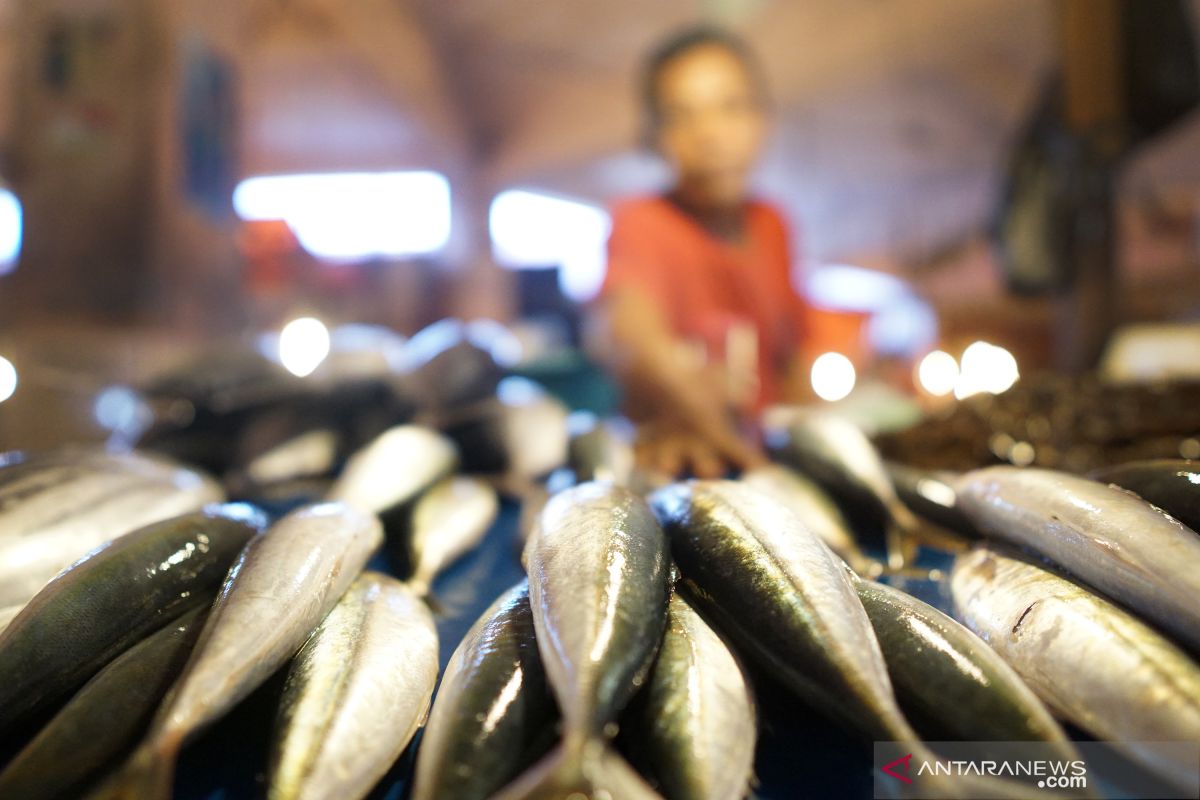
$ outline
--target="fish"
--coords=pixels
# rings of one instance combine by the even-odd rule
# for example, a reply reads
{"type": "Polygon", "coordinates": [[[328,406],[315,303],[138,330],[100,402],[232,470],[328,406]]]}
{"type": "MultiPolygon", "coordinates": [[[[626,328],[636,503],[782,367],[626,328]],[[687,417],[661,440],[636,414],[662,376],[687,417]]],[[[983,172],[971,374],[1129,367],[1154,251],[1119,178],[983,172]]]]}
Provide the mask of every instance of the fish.
{"type": "Polygon", "coordinates": [[[849,523],[835,502],[816,484],[790,468],[780,465],[768,465],[747,471],[740,477],[743,482],[771,496],[776,502],[790,510],[803,521],[806,527],[818,536],[859,575],[875,575],[880,572],[879,565],[863,553],[855,539],[849,523]]]}
{"type": "Polygon", "coordinates": [[[669,539],[685,595],[734,645],[741,656],[755,660],[797,694],[871,739],[916,742],[920,740],[898,708],[880,646],[845,565],[796,515],[778,507],[770,497],[746,485],[730,481],[689,481],[658,491],[649,500],[669,539]]]}
{"type": "Polygon", "coordinates": [[[178,675],[198,637],[208,608],[204,606],[192,609],[122,653],[87,682],[0,774],[0,797],[35,797],[47,800],[77,797],[94,781],[135,746],[152,719],[162,699],[178,675]]]}
{"type": "Polygon", "coordinates": [[[300,507],[277,522],[244,549],[229,572],[188,663],[158,713],[145,739],[123,770],[99,790],[98,797],[148,800],[170,797],[175,762],[185,741],[228,711],[289,661],[352,583],[384,538],[378,518],[341,503],[323,503],[300,507]]]}
{"type": "Polygon", "coordinates": [[[1131,493],[1081,477],[1043,469],[994,466],[964,474],[956,485],[959,506],[983,532],[1000,540],[1028,548],[1053,561],[1089,585],[1145,617],[1197,653],[1200,648],[1200,537],[1178,521],[1131,493]]]}
{"type": "Polygon", "coordinates": [[[268,485],[279,482],[325,475],[332,471],[337,460],[339,441],[336,431],[325,428],[320,428],[302,433],[279,444],[254,458],[245,469],[246,478],[253,485],[268,485]]]}
{"type": "Polygon", "coordinates": [[[539,653],[563,719],[562,744],[496,796],[503,798],[561,798],[578,791],[587,797],[601,790],[621,799],[657,796],[611,746],[618,715],[647,678],[666,625],[670,588],[668,543],[643,498],[612,484],[590,482],[565,490],[549,500],[527,551],[530,601],[539,653]]]}
{"type": "Polygon", "coordinates": [[[1097,470],[1089,474],[1092,479],[1108,484],[1115,484],[1136,494],[1174,517],[1194,531],[1200,531],[1200,461],[1176,459],[1159,459],[1133,462],[1097,470]]]}
{"type": "Polygon", "coordinates": [[[901,501],[877,451],[859,427],[845,418],[832,413],[791,411],[783,425],[769,421],[763,433],[765,442],[772,457],[808,476],[835,495],[850,508],[864,512],[884,527],[887,535],[889,567],[899,568],[910,562],[916,554],[911,538],[921,529],[919,521],[901,501]]]}
{"type": "MultiPolygon", "coordinates": [[[[663,488],[650,497],[650,504],[670,540],[672,556],[680,573],[679,588],[691,604],[732,644],[739,655],[754,661],[799,697],[868,740],[900,742],[921,760],[937,759],[901,712],[878,640],[855,588],[853,573],[803,522],[756,490],[738,481],[692,481],[663,488]]],[[[928,775],[916,780],[922,796],[953,798],[982,797],[1035,798],[1039,794],[1026,785],[986,778],[928,775]]]]}
{"type": "Polygon", "coordinates": [[[517,485],[543,477],[567,462],[569,409],[534,382],[517,376],[501,380],[494,397],[442,422],[441,429],[458,446],[464,472],[476,474],[499,475],[508,483],[517,485]]]}
{"type": "Polygon", "coordinates": [[[628,754],[644,773],[655,778],[661,794],[671,800],[740,800],[747,796],[752,781],[757,732],[757,716],[751,683],[728,646],[678,592],[671,597],[667,627],[651,676],[642,694],[633,704],[635,712],[622,720],[622,737],[629,730],[628,754]]]}
{"type": "Polygon", "coordinates": [[[573,472],[577,482],[603,480],[628,486],[634,470],[634,450],[631,442],[632,436],[618,430],[619,422],[598,420],[591,412],[573,412],[568,419],[568,443],[567,466],[573,472]]]}
{"type": "Polygon", "coordinates": [[[957,506],[957,497],[953,484],[954,477],[948,475],[888,461],[886,468],[900,498],[909,509],[922,518],[934,523],[945,530],[973,540],[981,539],[981,534],[957,506]]]}
{"type": "Polygon", "coordinates": [[[538,649],[527,580],[522,581],[499,597],[474,624],[453,653],[447,665],[417,755],[412,800],[486,800],[542,756],[554,745],[559,717],[538,649]]]}
{"type": "Polygon", "coordinates": [[[991,647],[960,623],[930,605],[898,589],[874,581],[858,580],[855,585],[879,642],[895,692],[906,715],[927,738],[939,741],[1038,741],[1053,745],[1056,756],[1069,761],[1080,757],[1046,707],[1017,674],[991,647]]]}
{"type": "Polygon", "coordinates": [[[416,398],[423,409],[433,411],[470,405],[491,395],[504,374],[504,368],[495,357],[515,345],[518,353],[521,345],[513,340],[512,334],[497,323],[481,320],[465,323],[458,319],[446,318],[433,323],[412,336],[402,348],[399,366],[403,373],[399,378],[405,393],[416,398]]]}
{"type": "Polygon", "coordinates": [[[351,456],[341,474],[330,489],[327,498],[385,518],[385,526],[389,514],[403,508],[429,487],[456,469],[458,457],[454,444],[432,429],[416,425],[400,425],[387,430],[358,452],[351,456]]]}
{"type": "Polygon", "coordinates": [[[1115,742],[1130,758],[1183,787],[1194,785],[1197,764],[1172,762],[1164,751],[1142,746],[1145,742],[1200,741],[1200,667],[1173,643],[1136,617],[1076,583],[1045,568],[985,545],[956,558],[950,581],[956,615],[996,650],[1056,714],[1103,740],[1115,742]]]}
{"type": "Polygon", "coordinates": [[[7,463],[0,470],[0,607],[26,603],[55,575],[98,546],[144,525],[195,511],[225,498],[220,486],[207,476],[162,458],[137,454],[113,455],[98,449],[66,449],[7,463]]]}
{"type": "Polygon", "coordinates": [[[409,534],[405,538],[412,571],[406,582],[411,590],[422,596],[429,595],[432,581],[442,570],[478,545],[496,519],[499,509],[499,501],[495,490],[478,479],[462,475],[444,479],[423,494],[414,504],[409,534]]]}
{"type": "Polygon", "coordinates": [[[262,514],[246,506],[229,504],[155,523],[101,546],[54,579],[25,606],[0,635],[0,708],[4,709],[0,738],[52,711],[110,661],[149,634],[195,606],[210,603],[242,549],[266,525],[262,514]]]}
{"type": "Polygon", "coordinates": [[[438,673],[438,635],[428,608],[402,582],[381,573],[365,572],[349,588],[297,654],[288,671],[278,716],[267,793],[268,800],[354,800],[365,796],[394,763],[426,718],[438,673]]]}

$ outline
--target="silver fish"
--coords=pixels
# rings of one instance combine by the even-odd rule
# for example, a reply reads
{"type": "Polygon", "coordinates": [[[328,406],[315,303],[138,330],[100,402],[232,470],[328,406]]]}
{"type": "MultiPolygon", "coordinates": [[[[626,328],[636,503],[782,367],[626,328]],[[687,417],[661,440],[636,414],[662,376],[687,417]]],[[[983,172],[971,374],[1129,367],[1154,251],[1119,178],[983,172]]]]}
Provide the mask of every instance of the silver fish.
{"type": "Polygon", "coordinates": [[[772,502],[770,497],[748,486],[730,481],[691,481],[658,491],[650,501],[671,541],[673,555],[689,599],[737,645],[739,654],[754,658],[801,695],[873,738],[917,743],[918,737],[899,710],[879,644],[844,563],[796,516],[772,502]]]}
{"type": "Polygon", "coordinates": [[[568,418],[567,425],[570,436],[568,444],[568,465],[579,482],[602,480],[628,486],[634,469],[634,452],[631,440],[632,435],[619,430],[620,422],[599,420],[589,412],[574,412],[568,418]]]}
{"type": "Polygon", "coordinates": [[[453,444],[435,431],[417,425],[403,425],[389,429],[351,457],[337,480],[329,491],[328,498],[374,514],[383,514],[411,501],[421,492],[453,471],[457,463],[457,453],[453,444]]]}
{"type": "Polygon", "coordinates": [[[366,795],[391,767],[426,718],[438,671],[438,636],[428,608],[400,582],[383,574],[366,572],[355,581],[296,656],[287,676],[279,717],[267,795],[270,800],[355,800],[366,795]]]}
{"type": "MultiPolygon", "coordinates": [[[[936,757],[920,739],[899,708],[879,644],[846,565],[793,514],[777,507],[767,496],[742,483],[730,481],[691,481],[658,491],[650,501],[668,536],[686,597],[747,657],[754,659],[799,695],[872,739],[902,742],[914,754],[930,761],[936,757]]],[[[919,781],[922,797],[1034,797],[1027,786],[973,777],[926,776],[919,781]]]]}
{"type": "Polygon", "coordinates": [[[855,539],[849,523],[834,501],[816,484],[790,468],[779,465],[770,465],[750,470],[742,475],[741,481],[771,496],[777,503],[790,510],[803,521],[807,528],[818,536],[859,575],[879,574],[879,566],[863,553],[855,539]]]}
{"type": "Polygon", "coordinates": [[[898,589],[872,581],[859,580],[856,587],[881,646],[892,681],[904,711],[924,733],[938,740],[969,741],[1040,741],[1052,744],[1060,758],[1068,761],[1079,757],[1065,734],[1035,694],[996,652],[967,628],[935,608],[898,589]]]}
{"type": "Polygon", "coordinates": [[[806,474],[846,501],[869,512],[885,524],[888,537],[888,564],[895,569],[904,566],[914,556],[914,546],[902,536],[920,531],[920,523],[899,498],[878,452],[858,426],[844,418],[832,413],[792,410],[781,424],[768,421],[764,436],[769,449],[776,458],[806,474]]]}
{"type": "Polygon", "coordinates": [[[298,651],[314,628],[327,615],[383,540],[379,520],[338,502],[304,507],[292,512],[250,543],[234,564],[208,618],[192,656],[159,713],[148,736],[125,770],[103,790],[101,797],[164,798],[170,795],[175,759],[186,738],[217,719],[256,688],[298,651]]]}
{"type": "Polygon", "coordinates": [[[467,633],[448,662],[418,753],[412,799],[417,800],[486,800],[549,749],[556,738],[555,726],[558,716],[538,652],[527,582],[523,581],[496,600],[467,633]]]}
{"type": "Polygon", "coordinates": [[[263,485],[304,477],[325,475],[332,470],[337,458],[338,438],[334,431],[327,429],[319,429],[309,431],[287,440],[256,457],[246,468],[246,475],[254,484],[263,485]]]}
{"type": "Polygon", "coordinates": [[[489,485],[475,478],[458,476],[444,479],[419,498],[413,509],[408,544],[413,571],[406,584],[420,596],[428,595],[432,581],[438,573],[479,544],[496,518],[499,508],[497,493],[489,485]]]}
{"type": "Polygon", "coordinates": [[[1185,787],[1196,778],[1196,764],[1165,761],[1162,751],[1139,747],[1143,742],[1200,740],[1200,668],[1184,652],[1129,613],[1076,584],[1041,567],[982,546],[957,558],[950,581],[957,614],[1019,672],[1032,689],[1058,714],[1101,739],[1120,742],[1130,757],[1185,787]]]}
{"type": "Polygon", "coordinates": [[[740,800],[747,795],[752,780],[757,731],[757,717],[750,683],[730,649],[678,593],[670,601],[668,626],[644,695],[634,704],[638,713],[628,720],[633,744],[629,751],[645,756],[646,770],[658,780],[664,796],[676,800],[740,800]]]}
{"type": "Polygon", "coordinates": [[[1195,651],[1200,651],[1200,536],[1130,492],[1075,476],[1048,470],[1011,467],[992,467],[965,474],[956,486],[959,506],[984,533],[1035,550],[1092,586],[1139,613],[1195,651]]]}
{"type": "Polygon", "coordinates": [[[655,796],[634,771],[609,749],[608,742],[614,735],[617,715],[645,680],[665,628],[669,591],[667,542],[644,500],[628,491],[610,484],[588,483],[561,492],[547,503],[536,533],[527,550],[530,596],[540,655],[563,718],[563,744],[501,793],[500,797],[564,797],[574,792],[608,791],[613,797],[655,796]]]}
{"type": "Polygon", "coordinates": [[[502,476],[506,484],[517,485],[540,478],[567,462],[569,408],[534,382],[520,377],[509,377],[499,382],[494,399],[445,415],[439,420],[440,428],[459,446],[464,472],[502,476]]]}
{"type": "Polygon", "coordinates": [[[161,458],[138,455],[111,455],[98,450],[66,450],[33,457],[0,468],[0,606],[23,604],[33,597],[51,578],[95,548],[123,534],[154,522],[188,513],[225,498],[218,484],[201,474],[161,458]]]}

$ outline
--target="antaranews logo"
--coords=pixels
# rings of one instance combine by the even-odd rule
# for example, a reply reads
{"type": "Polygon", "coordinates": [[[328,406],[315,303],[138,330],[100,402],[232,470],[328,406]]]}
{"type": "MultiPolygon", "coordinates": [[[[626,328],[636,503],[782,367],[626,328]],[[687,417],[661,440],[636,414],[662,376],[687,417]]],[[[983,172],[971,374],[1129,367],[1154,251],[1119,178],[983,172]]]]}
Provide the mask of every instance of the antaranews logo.
{"type": "Polygon", "coordinates": [[[1094,798],[1098,787],[1092,768],[1098,766],[1104,779],[1120,787],[1121,796],[1135,800],[1200,798],[1200,742],[1109,743],[1101,742],[1078,742],[1067,745],[1045,742],[927,742],[926,747],[915,751],[911,743],[875,742],[874,797],[919,800],[926,797],[969,796],[980,799],[1012,797],[1022,791],[1062,800],[1094,798]],[[1139,749],[1143,756],[1153,752],[1156,762],[1182,765],[1180,771],[1145,771],[1128,758],[1131,745],[1139,749]]]}
{"type": "Polygon", "coordinates": [[[912,758],[912,754],[908,753],[882,766],[882,771],[888,775],[901,781],[907,784],[912,784],[912,780],[908,775],[912,758]]]}

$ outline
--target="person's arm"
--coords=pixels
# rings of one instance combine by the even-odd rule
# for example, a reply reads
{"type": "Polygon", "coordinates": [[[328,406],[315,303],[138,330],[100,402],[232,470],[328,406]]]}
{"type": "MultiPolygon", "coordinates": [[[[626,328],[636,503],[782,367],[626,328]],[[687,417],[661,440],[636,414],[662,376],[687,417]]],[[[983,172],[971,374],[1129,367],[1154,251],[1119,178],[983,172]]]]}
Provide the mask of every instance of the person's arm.
{"type": "Polygon", "coordinates": [[[689,471],[701,477],[718,477],[730,466],[741,470],[762,463],[763,454],[739,436],[729,416],[723,389],[680,355],[681,345],[673,335],[662,312],[650,295],[632,284],[612,288],[594,310],[593,352],[618,378],[626,389],[630,414],[640,426],[638,455],[643,464],[674,475],[689,471]]]}

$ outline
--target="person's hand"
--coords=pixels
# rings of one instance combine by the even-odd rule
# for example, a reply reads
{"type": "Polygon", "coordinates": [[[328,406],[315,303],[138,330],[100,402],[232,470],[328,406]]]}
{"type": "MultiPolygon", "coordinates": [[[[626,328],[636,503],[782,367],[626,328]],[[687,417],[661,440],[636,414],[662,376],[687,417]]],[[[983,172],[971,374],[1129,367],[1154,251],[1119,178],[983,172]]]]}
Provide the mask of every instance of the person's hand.
{"type": "Polygon", "coordinates": [[[636,460],[641,467],[675,477],[690,475],[700,478],[721,478],[731,471],[739,471],[763,464],[766,460],[759,450],[743,440],[730,428],[703,434],[666,421],[656,420],[639,425],[635,449],[636,460]]]}

